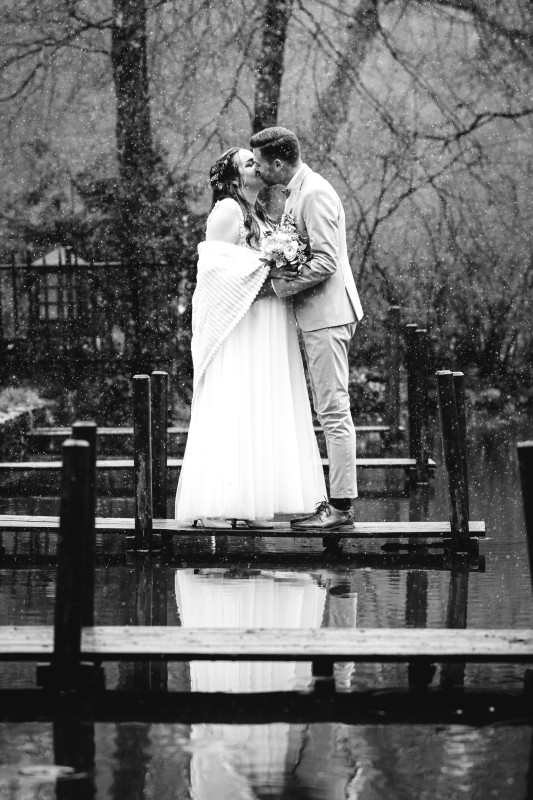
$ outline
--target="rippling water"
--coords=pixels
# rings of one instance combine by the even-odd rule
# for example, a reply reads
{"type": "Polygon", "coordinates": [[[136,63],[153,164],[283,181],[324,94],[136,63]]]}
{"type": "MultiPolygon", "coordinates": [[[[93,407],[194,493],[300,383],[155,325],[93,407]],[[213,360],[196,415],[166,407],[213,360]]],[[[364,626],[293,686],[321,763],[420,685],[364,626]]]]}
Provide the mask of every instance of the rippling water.
{"type": "MultiPolygon", "coordinates": [[[[152,598],[163,624],[214,627],[444,627],[450,614],[449,595],[460,580],[468,604],[454,613],[466,613],[467,627],[530,627],[533,622],[533,604],[515,454],[515,441],[533,437],[532,421],[480,426],[472,420],[469,453],[472,519],[486,519],[488,537],[480,545],[482,559],[471,559],[470,570],[452,574],[440,564],[435,550],[429,566],[422,561],[410,568],[385,556],[378,543],[360,540],[343,543],[343,552],[351,558],[323,561],[320,542],[265,539],[254,541],[222,540],[215,555],[213,540],[206,539],[202,546],[180,543],[185,563],[151,568],[141,564],[97,567],[96,612],[98,624],[144,624],[152,598]]],[[[472,728],[457,726],[354,726],[337,724],[216,725],[97,724],[96,729],[95,795],[80,793],[78,797],[169,799],[298,798],[380,800],[451,800],[457,798],[520,800],[533,796],[531,727],[525,725],[472,728]]],[[[72,777],[65,775],[57,785],[57,774],[37,767],[54,763],[51,725],[28,723],[0,725],[0,799],[64,797],[72,777]]],[[[52,623],[56,572],[42,557],[54,551],[55,537],[4,536],[6,551],[34,552],[37,566],[0,569],[0,624],[52,623]]],[[[252,691],[308,686],[311,676],[307,664],[193,663],[168,665],[168,689],[252,691]]],[[[363,498],[357,502],[356,512],[361,520],[444,519],[448,517],[445,478],[439,465],[429,496],[363,498]]],[[[338,664],[335,675],[338,687],[406,686],[405,666],[338,664]]],[[[464,677],[466,686],[521,687],[524,669],[513,666],[468,665],[464,677]]],[[[0,498],[0,513],[57,513],[57,499],[0,498]]],[[[34,665],[3,665],[0,674],[0,687],[34,685],[34,665]]],[[[107,665],[107,686],[126,688],[132,684],[132,665],[107,665]]],[[[132,514],[130,500],[101,498],[98,514],[121,516],[132,514]]],[[[401,489],[399,479],[375,474],[362,480],[362,489],[401,489]]],[[[118,549],[118,542],[100,541],[100,549],[118,549]]],[[[442,676],[438,670],[433,682],[437,686],[442,676]]]]}

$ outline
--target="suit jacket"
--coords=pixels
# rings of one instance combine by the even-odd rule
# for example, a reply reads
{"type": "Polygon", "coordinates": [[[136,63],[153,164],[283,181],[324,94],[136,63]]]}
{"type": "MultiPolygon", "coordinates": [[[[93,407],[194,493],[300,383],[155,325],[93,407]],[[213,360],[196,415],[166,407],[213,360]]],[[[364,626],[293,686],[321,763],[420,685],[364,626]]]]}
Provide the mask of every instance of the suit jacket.
{"type": "Polygon", "coordinates": [[[363,311],[348,259],[344,210],[339,197],[329,182],[303,163],[288,186],[291,191],[286,201],[285,212],[292,215],[301,234],[310,241],[311,259],[303,268],[299,276],[289,281],[280,279],[273,280],[274,289],[279,298],[293,297],[294,310],[299,325],[304,332],[346,324],[363,318],[363,311]]]}

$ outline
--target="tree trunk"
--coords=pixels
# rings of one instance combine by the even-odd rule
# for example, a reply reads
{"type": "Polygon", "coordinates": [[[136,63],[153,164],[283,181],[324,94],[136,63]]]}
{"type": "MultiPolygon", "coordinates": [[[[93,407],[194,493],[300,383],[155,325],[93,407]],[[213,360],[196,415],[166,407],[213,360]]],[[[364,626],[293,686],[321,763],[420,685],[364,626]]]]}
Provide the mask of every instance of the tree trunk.
{"type": "Polygon", "coordinates": [[[256,66],[257,81],[256,83],[253,128],[254,133],[266,127],[277,125],[278,109],[281,84],[283,73],[284,54],[288,27],[292,11],[294,0],[266,0],[263,20],[262,43],[256,66]]]}
{"type": "Polygon", "coordinates": [[[145,335],[149,328],[146,316],[146,306],[141,300],[145,295],[149,278],[145,266],[150,230],[150,204],[155,198],[153,172],[155,161],[151,127],[149,86],[146,47],[146,15],[145,0],[114,0],[113,7],[112,46],[111,56],[117,108],[116,123],[116,135],[120,190],[119,194],[122,259],[129,271],[128,277],[131,290],[129,316],[132,323],[128,337],[133,347],[133,354],[137,369],[142,367],[142,355],[146,348],[145,335]]]}
{"type": "Polygon", "coordinates": [[[316,108],[312,116],[310,128],[314,137],[311,144],[314,150],[315,164],[323,164],[327,159],[334,145],[339,130],[349,117],[354,79],[365,60],[369,50],[379,30],[378,0],[361,0],[348,25],[348,33],[344,52],[339,52],[337,64],[334,75],[318,99],[316,108]]]}

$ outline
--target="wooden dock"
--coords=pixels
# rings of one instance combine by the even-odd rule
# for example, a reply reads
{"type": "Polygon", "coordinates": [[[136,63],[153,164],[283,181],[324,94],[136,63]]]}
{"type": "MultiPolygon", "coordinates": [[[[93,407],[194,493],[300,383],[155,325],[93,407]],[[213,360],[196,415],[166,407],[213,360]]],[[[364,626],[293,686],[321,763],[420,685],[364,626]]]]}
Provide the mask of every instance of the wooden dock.
{"type": "MultiPolygon", "coordinates": [[[[330,532],[334,536],[349,538],[446,538],[451,536],[451,527],[448,521],[425,521],[421,522],[395,521],[393,522],[356,522],[351,526],[347,525],[330,532]]],[[[319,530],[300,530],[292,529],[287,522],[275,522],[273,529],[251,528],[242,525],[234,528],[216,529],[177,525],[176,520],[164,519],[153,519],[153,532],[182,537],[198,536],[267,537],[320,538],[328,535],[319,530]]],[[[57,532],[60,527],[60,518],[55,516],[0,515],[0,531],[30,531],[57,532]]],[[[135,519],[114,517],[110,518],[96,517],[95,522],[96,532],[110,534],[127,534],[135,531],[135,519]]],[[[470,521],[469,530],[472,537],[485,537],[485,521],[470,521]]]]}
{"type": "MultiPolygon", "coordinates": [[[[0,691],[0,719],[54,718],[60,698],[70,697],[75,721],[107,719],[169,721],[220,721],[343,720],[350,724],[426,722],[482,724],[519,718],[533,720],[533,696],[527,680],[523,691],[473,691],[457,685],[436,690],[428,688],[437,663],[453,677],[454,666],[464,669],[467,663],[500,663],[533,664],[533,631],[529,629],[466,629],[466,583],[469,570],[468,557],[454,554],[445,628],[399,628],[237,629],[195,629],[172,626],[94,626],[94,540],[97,532],[135,530],[134,520],[93,518],[90,446],[85,441],[70,441],[64,445],[61,517],[3,517],[3,531],[59,530],[55,626],[5,626],[0,629],[0,660],[49,662],[36,668],[40,689],[0,691]],[[133,691],[107,691],[101,663],[109,661],[145,663],[148,678],[169,662],[196,661],[301,661],[313,664],[309,690],[239,694],[153,691],[149,679],[145,689],[133,691]],[[335,690],[335,662],[406,664],[410,689],[339,692],[335,690]]],[[[411,537],[414,531],[451,534],[452,522],[392,523],[356,523],[351,532],[375,536],[377,529],[392,537],[395,531],[411,537]]],[[[172,520],[152,520],[154,531],[198,536],[198,530],[177,528],[172,520]]],[[[283,523],[273,531],[258,530],[261,535],[295,535],[283,523]]],[[[484,524],[468,521],[468,536],[484,532],[484,524]]],[[[242,528],[244,536],[256,533],[242,528]]]]}
{"type": "MultiPolygon", "coordinates": [[[[363,629],[339,628],[299,629],[258,629],[202,628],[196,629],[162,626],[104,626],[81,629],[81,661],[186,661],[197,660],[220,661],[313,661],[322,658],[332,662],[383,663],[449,662],[533,664],[533,629],[492,630],[478,629],[453,630],[447,629],[401,629],[395,628],[363,629]]],[[[50,658],[54,653],[54,626],[0,626],[0,651],[2,661],[37,661],[50,658]]]]}
{"type": "MultiPolygon", "coordinates": [[[[60,472],[62,464],[61,460],[54,459],[47,460],[0,462],[0,479],[3,474],[26,472],[33,473],[55,471],[60,472]]],[[[401,469],[408,470],[416,466],[416,460],[408,457],[386,458],[357,458],[356,464],[359,469],[401,469]]],[[[134,460],[129,458],[108,458],[97,460],[96,465],[98,470],[108,471],[113,470],[132,471],[134,467],[134,460]]],[[[172,471],[179,472],[183,464],[183,459],[170,457],[167,461],[168,469],[172,471]]],[[[329,466],[328,459],[322,458],[322,465],[326,470],[329,466]]],[[[430,458],[428,462],[430,467],[435,468],[436,463],[430,458]]]]}
{"type": "MultiPolygon", "coordinates": [[[[37,426],[26,432],[26,437],[30,439],[44,438],[57,439],[65,439],[69,437],[71,433],[71,429],[66,427],[52,427],[37,426]]],[[[133,426],[124,426],[118,427],[104,426],[98,428],[98,435],[104,437],[115,437],[119,438],[128,437],[133,437],[133,426]]],[[[387,433],[391,430],[389,425],[375,424],[377,425],[355,425],[355,432],[361,434],[370,434],[375,433],[380,434],[387,433]]],[[[189,427],[186,423],[179,425],[171,425],[166,429],[169,436],[188,434],[189,427]]],[[[315,426],[314,429],[316,433],[324,431],[320,426],[315,426]]],[[[400,432],[404,433],[404,426],[399,426],[400,432]]]]}

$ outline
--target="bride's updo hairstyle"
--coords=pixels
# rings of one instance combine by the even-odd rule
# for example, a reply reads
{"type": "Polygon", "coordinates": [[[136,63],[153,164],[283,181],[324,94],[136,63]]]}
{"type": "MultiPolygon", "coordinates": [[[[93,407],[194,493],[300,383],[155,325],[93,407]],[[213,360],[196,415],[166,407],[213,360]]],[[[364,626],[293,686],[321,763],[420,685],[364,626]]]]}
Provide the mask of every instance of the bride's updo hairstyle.
{"type": "Polygon", "coordinates": [[[260,237],[260,229],[256,219],[258,218],[267,225],[270,221],[262,202],[257,200],[254,206],[246,199],[242,192],[243,184],[239,164],[238,153],[241,148],[232,147],[220,156],[213,164],[210,169],[210,182],[212,193],[211,211],[218,201],[227,198],[232,198],[238,203],[243,213],[245,227],[247,231],[246,240],[250,247],[253,239],[258,244],[260,237]]]}

